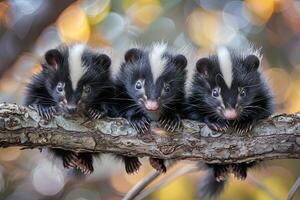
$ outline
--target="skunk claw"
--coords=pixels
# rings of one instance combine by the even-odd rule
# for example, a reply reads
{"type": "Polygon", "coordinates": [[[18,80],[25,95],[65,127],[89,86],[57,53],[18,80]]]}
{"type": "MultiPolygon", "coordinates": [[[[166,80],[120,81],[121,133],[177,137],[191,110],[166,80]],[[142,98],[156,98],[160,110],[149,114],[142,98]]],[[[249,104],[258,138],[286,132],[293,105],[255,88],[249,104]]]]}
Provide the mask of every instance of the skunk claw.
{"type": "Polygon", "coordinates": [[[181,123],[181,121],[179,117],[178,116],[174,116],[168,117],[169,118],[163,116],[159,121],[159,122],[163,128],[170,132],[174,132],[176,129],[180,127],[181,123]]]}
{"type": "Polygon", "coordinates": [[[56,112],[56,108],[55,110],[54,106],[49,106],[37,105],[37,107],[36,108],[39,115],[39,116],[48,120],[49,120],[53,117],[56,112]]]}
{"type": "Polygon", "coordinates": [[[152,167],[158,171],[162,173],[166,173],[167,169],[165,165],[164,164],[164,160],[155,158],[149,158],[149,161],[152,167]]]}
{"type": "Polygon", "coordinates": [[[141,133],[145,134],[145,132],[147,132],[150,128],[150,122],[148,122],[146,118],[141,118],[143,119],[135,120],[130,120],[130,123],[133,128],[139,133],[141,133]]]}
{"type": "Polygon", "coordinates": [[[136,157],[123,157],[124,162],[125,166],[126,173],[128,174],[132,174],[137,173],[141,165],[141,164],[138,158],[136,157]]]}
{"type": "Polygon", "coordinates": [[[134,123],[130,123],[131,126],[138,132],[139,132],[138,128],[136,127],[134,123]]]}
{"type": "Polygon", "coordinates": [[[105,113],[95,109],[90,108],[88,111],[88,116],[92,119],[96,119],[94,120],[102,118],[105,114],[105,113]]]}
{"type": "Polygon", "coordinates": [[[228,171],[228,166],[219,166],[215,168],[214,167],[214,172],[216,181],[218,182],[222,182],[226,180],[228,176],[229,172],[228,171]]]}

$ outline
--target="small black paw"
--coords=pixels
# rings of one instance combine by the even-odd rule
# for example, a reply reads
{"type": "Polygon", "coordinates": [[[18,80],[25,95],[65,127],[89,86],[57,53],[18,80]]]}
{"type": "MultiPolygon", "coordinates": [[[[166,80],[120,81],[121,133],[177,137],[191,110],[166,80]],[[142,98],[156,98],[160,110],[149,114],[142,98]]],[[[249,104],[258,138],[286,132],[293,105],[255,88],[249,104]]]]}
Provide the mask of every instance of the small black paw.
{"type": "Polygon", "coordinates": [[[225,181],[228,177],[230,171],[229,170],[229,166],[227,165],[216,165],[218,166],[214,166],[214,174],[216,181],[221,182],[225,181]]]}
{"type": "Polygon", "coordinates": [[[63,156],[62,154],[62,159],[64,168],[68,168],[71,169],[76,168],[76,167],[80,161],[79,162],[78,154],[77,154],[74,152],[65,152],[63,156]]]}
{"type": "Polygon", "coordinates": [[[141,165],[141,164],[138,158],[136,157],[130,157],[124,156],[123,159],[125,165],[125,169],[127,173],[128,174],[132,174],[137,173],[141,165]]]}
{"type": "Polygon", "coordinates": [[[142,117],[138,118],[131,118],[129,121],[131,125],[138,133],[143,133],[144,135],[144,133],[149,131],[150,129],[150,121],[145,117],[142,117]]]}
{"type": "Polygon", "coordinates": [[[150,165],[156,170],[163,173],[166,173],[167,169],[164,163],[164,160],[155,158],[149,158],[150,165]]]}
{"type": "Polygon", "coordinates": [[[99,119],[105,116],[106,113],[102,111],[100,111],[96,109],[90,108],[87,113],[89,118],[94,119],[99,119]]]}
{"type": "Polygon", "coordinates": [[[78,169],[84,174],[86,175],[90,175],[94,170],[93,165],[93,158],[91,153],[79,153],[78,156],[79,162],[77,166],[75,167],[78,169]]]}
{"type": "Polygon", "coordinates": [[[49,120],[50,119],[57,113],[57,109],[53,106],[45,106],[38,104],[36,107],[37,110],[40,117],[44,118],[49,120]]]}
{"type": "Polygon", "coordinates": [[[253,128],[255,123],[253,122],[247,122],[235,121],[233,124],[233,126],[235,130],[238,134],[242,134],[241,135],[251,131],[253,128]]]}
{"type": "Polygon", "coordinates": [[[88,153],[82,153],[68,152],[70,153],[66,153],[62,158],[64,167],[70,169],[77,169],[82,173],[86,175],[90,175],[94,170],[93,165],[93,161],[92,154],[88,153]]]}
{"type": "Polygon", "coordinates": [[[179,115],[175,115],[173,116],[162,116],[159,120],[159,122],[163,128],[170,132],[173,132],[177,129],[181,127],[181,119],[179,115]]]}
{"type": "Polygon", "coordinates": [[[226,132],[229,126],[227,121],[223,120],[219,120],[213,121],[213,122],[209,120],[206,120],[204,121],[209,128],[214,131],[222,132],[226,132]]]}
{"type": "Polygon", "coordinates": [[[232,164],[232,173],[234,174],[235,178],[237,178],[239,180],[245,180],[247,177],[247,167],[241,164],[242,165],[238,164],[232,164]]]}

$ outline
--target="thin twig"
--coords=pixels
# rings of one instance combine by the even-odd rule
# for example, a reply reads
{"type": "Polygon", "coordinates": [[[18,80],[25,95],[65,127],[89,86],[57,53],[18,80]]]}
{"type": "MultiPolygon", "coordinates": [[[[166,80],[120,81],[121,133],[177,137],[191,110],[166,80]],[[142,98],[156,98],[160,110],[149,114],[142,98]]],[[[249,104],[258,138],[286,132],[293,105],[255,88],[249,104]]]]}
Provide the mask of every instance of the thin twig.
{"type": "MultiPolygon", "coordinates": [[[[152,170],[145,178],[138,182],[135,186],[131,188],[129,192],[124,196],[122,200],[132,200],[136,198],[140,193],[141,192],[149,185],[158,177],[163,174],[155,170],[152,170]]],[[[168,162],[167,167],[168,169],[176,163],[175,161],[169,161],[169,164],[168,162]]]]}
{"type": "Polygon", "coordinates": [[[300,178],[299,176],[291,188],[288,194],[287,200],[293,200],[294,197],[296,193],[300,186],[300,178]]]}
{"type": "Polygon", "coordinates": [[[154,185],[148,189],[143,192],[142,192],[134,199],[137,200],[141,200],[143,199],[154,192],[166,185],[177,178],[186,174],[194,172],[199,171],[199,168],[194,164],[188,164],[190,165],[186,165],[181,168],[177,170],[173,173],[168,176],[166,176],[154,185]]]}
{"type": "Polygon", "coordinates": [[[248,176],[248,180],[250,180],[255,186],[263,191],[269,195],[272,200],[278,200],[278,199],[274,193],[263,183],[262,182],[262,181],[257,179],[257,178],[252,175],[250,175],[248,176]]]}

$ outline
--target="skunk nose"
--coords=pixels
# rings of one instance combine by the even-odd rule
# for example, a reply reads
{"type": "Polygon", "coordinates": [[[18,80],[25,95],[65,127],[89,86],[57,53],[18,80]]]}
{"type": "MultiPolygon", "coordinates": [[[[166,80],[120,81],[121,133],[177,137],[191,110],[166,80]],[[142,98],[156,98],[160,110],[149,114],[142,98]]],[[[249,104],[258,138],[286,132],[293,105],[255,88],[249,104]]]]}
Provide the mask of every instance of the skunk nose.
{"type": "Polygon", "coordinates": [[[76,109],[76,105],[70,104],[69,104],[66,106],[68,113],[73,114],[71,113],[75,113],[76,109]]]}
{"type": "Polygon", "coordinates": [[[226,108],[228,109],[225,109],[223,113],[225,118],[225,119],[229,120],[233,120],[237,118],[238,117],[238,113],[237,113],[236,109],[228,108],[230,109],[226,108]]]}
{"type": "Polygon", "coordinates": [[[146,100],[144,104],[147,110],[150,111],[157,111],[159,107],[159,103],[156,101],[150,100],[146,100]]]}

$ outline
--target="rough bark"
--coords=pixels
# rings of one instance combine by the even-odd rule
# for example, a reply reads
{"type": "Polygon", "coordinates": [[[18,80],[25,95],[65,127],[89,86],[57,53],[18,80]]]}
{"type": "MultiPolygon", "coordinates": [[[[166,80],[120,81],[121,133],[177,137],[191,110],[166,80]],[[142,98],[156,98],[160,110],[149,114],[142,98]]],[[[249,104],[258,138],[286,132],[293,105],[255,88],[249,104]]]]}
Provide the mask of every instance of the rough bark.
{"type": "Polygon", "coordinates": [[[183,121],[183,128],[173,133],[168,133],[152,124],[152,132],[144,135],[139,134],[123,119],[113,119],[107,118],[100,120],[91,121],[86,118],[78,117],[73,117],[68,119],[58,115],[49,121],[44,120],[40,118],[35,110],[17,105],[4,103],[0,105],[0,143],[3,147],[14,146],[21,146],[30,148],[45,147],[57,147],[76,151],[105,152],[136,156],[148,156],[166,159],[178,159],[203,160],[209,163],[236,163],[248,161],[284,158],[289,158],[300,159],[300,113],[296,114],[284,114],[276,115],[258,124],[251,133],[244,135],[239,135],[231,131],[224,134],[211,131],[205,124],[187,120],[183,121]]]}

